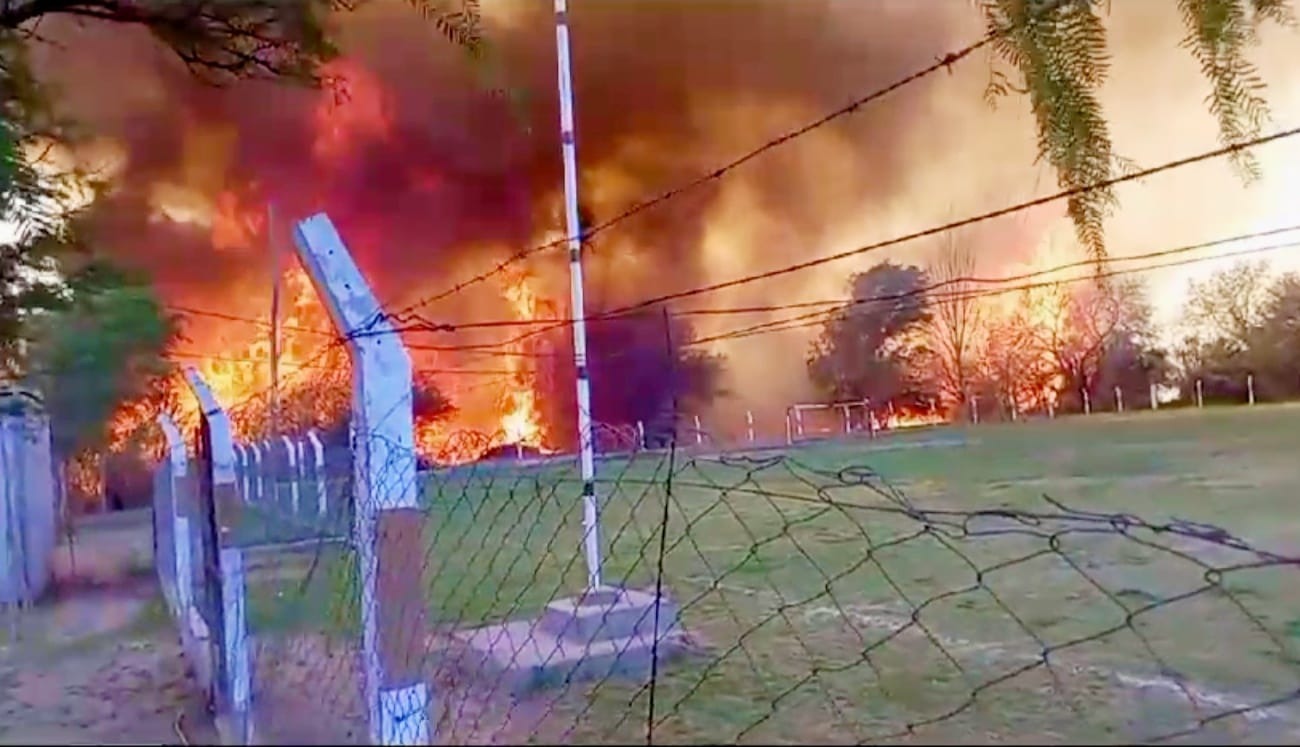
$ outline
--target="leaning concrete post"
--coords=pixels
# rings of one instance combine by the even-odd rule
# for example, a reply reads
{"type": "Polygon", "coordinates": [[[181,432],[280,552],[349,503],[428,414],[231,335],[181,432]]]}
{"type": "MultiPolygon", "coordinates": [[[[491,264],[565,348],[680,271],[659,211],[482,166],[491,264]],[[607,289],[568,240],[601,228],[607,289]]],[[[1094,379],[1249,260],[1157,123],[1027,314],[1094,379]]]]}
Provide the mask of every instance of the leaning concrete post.
{"type": "Polygon", "coordinates": [[[207,425],[209,468],[211,472],[211,498],[213,512],[218,523],[216,561],[221,573],[221,625],[224,679],[219,684],[219,690],[228,701],[229,714],[218,713],[219,718],[228,714],[235,738],[244,744],[251,744],[252,733],[250,713],[251,671],[248,644],[242,550],[229,545],[233,528],[238,525],[242,504],[236,485],[234,441],[229,417],[195,368],[187,368],[185,372],[188,385],[200,405],[201,415],[207,425]]]}
{"type": "Polygon", "coordinates": [[[428,744],[431,738],[429,716],[430,696],[421,665],[426,642],[424,567],[412,567],[412,559],[423,558],[422,541],[424,519],[416,492],[411,363],[407,352],[328,217],[321,213],[298,223],[294,234],[299,256],[340,333],[346,335],[353,371],[355,529],[362,586],[361,613],[366,694],[371,742],[378,744],[428,744]]]}

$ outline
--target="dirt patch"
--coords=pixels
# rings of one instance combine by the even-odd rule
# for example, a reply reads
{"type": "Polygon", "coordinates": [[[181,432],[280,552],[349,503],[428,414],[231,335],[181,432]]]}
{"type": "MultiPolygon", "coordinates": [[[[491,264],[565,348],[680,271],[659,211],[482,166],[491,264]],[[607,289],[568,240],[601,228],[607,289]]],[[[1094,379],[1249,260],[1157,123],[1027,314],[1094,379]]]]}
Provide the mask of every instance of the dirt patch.
{"type": "MultiPolygon", "coordinates": [[[[367,744],[368,730],[364,704],[361,658],[355,642],[335,640],[316,634],[307,634],[255,644],[254,707],[258,742],[281,744],[367,744]]],[[[436,694],[429,717],[437,744],[522,744],[546,731],[543,717],[553,705],[546,695],[522,699],[484,685],[465,662],[471,658],[447,637],[432,636],[425,670],[436,694]]]]}

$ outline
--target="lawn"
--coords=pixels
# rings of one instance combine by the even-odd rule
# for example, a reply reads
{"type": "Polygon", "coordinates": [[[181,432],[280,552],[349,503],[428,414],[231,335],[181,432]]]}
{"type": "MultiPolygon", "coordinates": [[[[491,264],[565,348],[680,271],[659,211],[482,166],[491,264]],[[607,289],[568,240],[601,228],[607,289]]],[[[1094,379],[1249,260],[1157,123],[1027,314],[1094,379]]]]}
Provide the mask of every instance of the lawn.
{"type": "MultiPolygon", "coordinates": [[[[693,652],[664,666],[654,686],[654,716],[649,718],[650,689],[617,680],[569,685],[516,705],[507,730],[540,740],[643,741],[648,722],[660,742],[1133,741],[1193,729],[1189,739],[1268,742],[1300,740],[1300,598],[1300,565],[1233,545],[1215,527],[1279,556],[1300,557],[1300,514],[1296,512],[1300,407],[1263,406],[1067,418],[1048,422],[925,429],[867,441],[721,459],[656,453],[599,464],[606,582],[664,589],[679,603],[693,652]]],[[[548,600],[578,592],[585,583],[578,479],[572,464],[534,467],[476,465],[427,475],[422,493],[430,514],[428,554],[409,563],[428,574],[433,619],[450,628],[534,615],[548,600]]],[[[255,631],[315,628],[355,637],[355,563],[333,552],[321,556],[306,584],[297,578],[258,582],[249,621],[255,631]]]]}

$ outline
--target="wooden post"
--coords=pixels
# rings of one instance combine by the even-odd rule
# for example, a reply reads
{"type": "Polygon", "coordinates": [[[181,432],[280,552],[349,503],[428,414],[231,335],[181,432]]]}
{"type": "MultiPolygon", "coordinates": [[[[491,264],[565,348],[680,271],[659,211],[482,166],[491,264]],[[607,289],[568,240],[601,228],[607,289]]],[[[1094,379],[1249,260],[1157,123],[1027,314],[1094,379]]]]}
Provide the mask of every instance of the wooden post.
{"type": "Polygon", "coordinates": [[[433,737],[429,713],[432,700],[423,667],[427,637],[427,592],[425,559],[425,513],[420,509],[416,490],[411,365],[409,354],[328,217],[320,213],[297,224],[294,234],[299,256],[339,333],[347,337],[353,372],[353,395],[355,527],[361,583],[362,657],[370,741],[375,744],[412,745],[430,743],[433,737]]]}
{"type": "Polygon", "coordinates": [[[1254,383],[1254,379],[1253,374],[1247,374],[1248,404],[1253,406],[1256,402],[1254,383]]]}

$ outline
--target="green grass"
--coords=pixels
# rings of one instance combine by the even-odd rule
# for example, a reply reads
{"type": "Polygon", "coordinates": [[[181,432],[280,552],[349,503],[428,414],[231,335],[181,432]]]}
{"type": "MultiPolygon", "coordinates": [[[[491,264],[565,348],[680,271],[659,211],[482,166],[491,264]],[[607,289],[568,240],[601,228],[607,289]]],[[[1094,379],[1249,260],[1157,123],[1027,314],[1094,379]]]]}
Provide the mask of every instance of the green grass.
{"type": "MultiPolygon", "coordinates": [[[[1052,422],[931,429],[862,442],[722,461],[677,455],[671,469],[665,454],[599,465],[606,580],[631,586],[653,587],[662,564],[664,587],[681,606],[683,624],[704,650],[667,666],[655,687],[656,741],[866,741],[899,734],[924,741],[1128,741],[1178,729],[1201,719],[1300,689],[1300,615],[1295,566],[1273,565],[1206,576],[1207,569],[1247,563],[1256,557],[1211,542],[1094,521],[1041,518],[1036,525],[989,516],[962,525],[971,512],[994,510],[1060,514],[1045,495],[1081,511],[1131,514],[1157,526],[1178,519],[1217,525],[1265,549],[1300,557],[1300,524],[1294,481],[1300,449],[1300,407],[1258,407],[1067,418],[1052,422]],[[879,475],[865,482],[846,479],[845,468],[866,466],[879,475]],[[951,513],[920,515],[904,507],[951,513]]],[[[584,588],[579,481],[570,465],[536,468],[464,467],[430,477],[423,494],[429,513],[427,555],[406,562],[429,577],[429,606],[436,622],[456,627],[535,615],[546,602],[584,588]]],[[[307,584],[299,578],[260,583],[253,593],[254,629],[308,628],[355,636],[355,564],[344,555],[325,555],[307,584]]],[[[613,679],[545,695],[535,738],[643,740],[648,693],[613,679]]],[[[1300,711],[1293,702],[1250,720],[1233,717],[1206,726],[1199,736],[1270,741],[1300,737],[1300,711]]]]}

